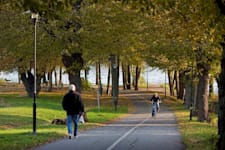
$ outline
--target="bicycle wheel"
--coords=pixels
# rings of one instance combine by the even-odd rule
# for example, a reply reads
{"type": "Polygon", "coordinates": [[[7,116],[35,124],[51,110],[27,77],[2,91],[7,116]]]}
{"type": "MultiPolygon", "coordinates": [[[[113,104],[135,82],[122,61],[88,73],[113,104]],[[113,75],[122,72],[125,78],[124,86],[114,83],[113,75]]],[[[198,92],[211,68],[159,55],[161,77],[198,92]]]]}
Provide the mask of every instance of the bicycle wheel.
{"type": "Polygon", "coordinates": [[[157,109],[156,111],[157,108],[155,103],[153,103],[152,108],[152,117],[155,117],[156,115],[156,113],[157,109]]]}
{"type": "Polygon", "coordinates": [[[154,106],[152,109],[152,117],[154,117],[156,112],[154,106]]]}

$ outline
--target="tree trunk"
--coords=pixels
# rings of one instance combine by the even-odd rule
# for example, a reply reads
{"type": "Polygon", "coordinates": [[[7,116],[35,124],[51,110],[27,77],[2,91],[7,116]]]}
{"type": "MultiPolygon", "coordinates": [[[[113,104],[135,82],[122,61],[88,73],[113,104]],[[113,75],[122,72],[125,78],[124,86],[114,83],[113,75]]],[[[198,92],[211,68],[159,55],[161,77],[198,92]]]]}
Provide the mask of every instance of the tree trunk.
{"type": "Polygon", "coordinates": [[[85,80],[84,78],[85,81],[84,81],[87,86],[88,86],[88,76],[87,78],[88,73],[88,69],[87,68],[84,70],[84,74],[85,78],[84,76],[85,80]]]}
{"type": "Polygon", "coordinates": [[[120,65],[120,57],[121,56],[117,55],[117,85],[118,83],[117,87],[118,85],[118,91],[119,89],[119,79],[120,65]]]}
{"type": "Polygon", "coordinates": [[[196,58],[197,62],[197,68],[199,72],[198,79],[199,79],[198,83],[197,92],[197,96],[198,106],[197,104],[198,110],[197,108],[198,115],[198,119],[201,123],[202,122],[209,119],[208,112],[208,93],[209,75],[210,66],[209,62],[201,61],[205,58],[204,53],[200,48],[197,52],[196,58]]]}
{"type": "Polygon", "coordinates": [[[184,97],[185,103],[185,108],[188,109],[189,109],[191,105],[195,108],[196,104],[196,100],[195,96],[196,97],[197,81],[191,73],[190,71],[184,71],[185,73],[185,79],[184,77],[185,83],[184,81],[185,85],[185,90],[184,94],[185,93],[184,97]]]}
{"type": "Polygon", "coordinates": [[[101,81],[101,65],[99,61],[98,66],[98,79],[100,86],[102,82],[101,81]]]}
{"type": "Polygon", "coordinates": [[[139,66],[136,66],[136,72],[134,86],[135,86],[135,90],[138,90],[138,82],[140,77],[141,69],[139,66]]]}
{"type": "Polygon", "coordinates": [[[208,71],[204,71],[204,74],[200,76],[199,75],[199,79],[197,91],[198,108],[198,120],[201,122],[205,121],[203,120],[208,120],[208,88],[209,76],[208,71]]]}
{"type": "Polygon", "coordinates": [[[59,75],[59,85],[62,89],[63,86],[62,79],[62,66],[60,66],[59,75]]]}
{"type": "Polygon", "coordinates": [[[18,73],[18,84],[21,84],[21,78],[19,72],[18,73]]]}
{"type": "Polygon", "coordinates": [[[184,97],[185,103],[185,108],[188,109],[189,109],[192,103],[193,103],[192,96],[193,89],[192,84],[192,80],[190,74],[186,74],[188,75],[185,75],[185,93],[184,97]]]}
{"type": "Polygon", "coordinates": [[[102,87],[101,74],[101,65],[99,61],[98,66],[98,89],[101,96],[102,94],[102,89],[103,91],[102,87]]]}
{"type": "MultiPolygon", "coordinates": [[[[34,95],[34,75],[29,71],[25,72],[23,72],[20,74],[22,82],[26,90],[27,94],[29,97],[33,97],[34,95]]],[[[36,91],[37,89],[36,93],[37,91],[36,95],[38,95],[41,89],[41,75],[36,74],[36,91]]]]}
{"type": "Polygon", "coordinates": [[[175,87],[176,93],[177,98],[178,97],[179,89],[179,78],[178,73],[179,72],[175,71],[174,76],[175,87]]]}
{"type": "Polygon", "coordinates": [[[58,85],[57,80],[58,82],[57,73],[57,72],[55,68],[54,67],[54,72],[55,82],[55,86],[57,86],[58,85]]]}
{"type": "Polygon", "coordinates": [[[80,72],[83,66],[83,61],[82,54],[80,53],[74,53],[70,55],[64,54],[62,56],[62,60],[65,67],[66,67],[69,78],[69,79],[70,84],[75,84],[76,86],[76,90],[79,92],[81,92],[82,86],[80,75],[80,72]]]}
{"type": "Polygon", "coordinates": [[[210,77],[209,82],[209,97],[211,97],[212,96],[214,91],[213,84],[214,80],[213,77],[210,77]]]}
{"type": "Polygon", "coordinates": [[[131,78],[130,65],[127,65],[127,89],[129,89],[130,91],[131,87],[131,78]]]}
{"type": "Polygon", "coordinates": [[[219,139],[217,143],[218,149],[220,150],[224,150],[225,148],[225,43],[222,43],[223,49],[222,59],[221,62],[221,71],[219,77],[218,81],[217,79],[218,85],[219,97],[219,101],[218,118],[218,131],[219,139]]]}
{"type": "Polygon", "coordinates": [[[97,62],[96,63],[96,68],[95,66],[96,70],[96,85],[100,84],[99,83],[99,66],[97,62]]]}
{"type": "Polygon", "coordinates": [[[173,86],[174,88],[173,79],[173,73],[175,72],[168,70],[168,75],[169,83],[170,95],[173,96],[174,96],[174,89],[173,86]]]}
{"type": "Polygon", "coordinates": [[[48,73],[48,82],[49,80],[48,88],[48,92],[51,92],[52,90],[53,83],[52,85],[53,82],[52,77],[53,70],[51,69],[48,73]]]}
{"type": "Polygon", "coordinates": [[[108,72],[107,83],[106,94],[110,94],[109,91],[110,80],[111,68],[109,63],[108,72]]]}
{"type": "Polygon", "coordinates": [[[124,63],[122,63],[122,72],[123,84],[123,88],[125,91],[127,87],[126,86],[127,81],[126,80],[126,68],[124,63]]]}
{"type": "Polygon", "coordinates": [[[76,87],[76,91],[80,92],[81,94],[82,86],[80,75],[80,71],[75,74],[73,73],[69,73],[68,77],[69,75],[69,82],[70,84],[74,84],[76,87]]]}
{"type": "Polygon", "coordinates": [[[46,76],[46,73],[44,71],[43,73],[43,77],[42,75],[43,81],[43,85],[44,83],[47,87],[48,83],[46,76]]]}
{"type": "MultiPolygon", "coordinates": [[[[218,131],[219,139],[217,143],[217,146],[219,150],[224,150],[225,148],[225,43],[223,43],[225,42],[221,43],[223,50],[221,62],[221,73],[220,71],[219,79],[217,79],[219,95],[219,101],[218,118],[218,131]]],[[[216,0],[216,2],[220,10],[222,15],[224,16],[225,14],[225,4],[223,0],[216,0]]],[[[225,40],[225,35],[223,34],[224,42],[225,40]]]]}
{"type": "Polygon", "coordinates": [[[177,98],[180,99],[182,99],[183,101],[184,97],[184,90],[185,76],[185,72],[183,71],[179,71],[179,88],[178,92],[179,90],[177,98]]]}

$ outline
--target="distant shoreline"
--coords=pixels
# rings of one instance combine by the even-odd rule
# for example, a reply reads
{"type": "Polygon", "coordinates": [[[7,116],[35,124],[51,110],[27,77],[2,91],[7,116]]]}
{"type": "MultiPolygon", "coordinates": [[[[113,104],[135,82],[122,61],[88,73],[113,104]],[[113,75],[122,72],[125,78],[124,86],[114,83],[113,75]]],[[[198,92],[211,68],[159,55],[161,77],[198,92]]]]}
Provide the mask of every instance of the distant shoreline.
{"type": "MultiPolygon", "coordinates": [[[[168,84],[168,78],[164,71],[158,69],[154,69],[150,67],[147,67],[141,74],[141,78],[143,78],[148,86],[155,85],[159,85],[168,84]]],[[[15,70],[14,72],[8,73],[4,72],[0,72],[0,80],[9,80],[4,82],[11,83],[18,83],[18,74],[15,70]]],[[[95,67],[96,66],[90,66],[90,68],[88,76],[88,81],[93,85],[95,85],[96,76],[95,67]]],[[[101,72],[102,84],[106,85],[107,83],[108,68],[107,67],[102,65],[101,68],[101,72]]],[[[65,73],[62,75],[62,79],[63,85],[69,85],[68,74],[65,73]]],[[[213,86],[215,95],[216,94],[218,94],[218,87],[216,82],[215,81],[213,86]]],[[[120,68],[119,83],[119,85],[122,86],[123,84],[122,77],[122,73],[120,68]]],[[[85,78],[84,77],[84,71],[81,71],[81,77],[85,78]]],[[[55,82],[55,78],[53,74],[53,83],[55,82]]],[[[59,78],[58,76],[57,78],[59,78]]],[[[64,70],[63,71],[64,73],[64,70]]]]}

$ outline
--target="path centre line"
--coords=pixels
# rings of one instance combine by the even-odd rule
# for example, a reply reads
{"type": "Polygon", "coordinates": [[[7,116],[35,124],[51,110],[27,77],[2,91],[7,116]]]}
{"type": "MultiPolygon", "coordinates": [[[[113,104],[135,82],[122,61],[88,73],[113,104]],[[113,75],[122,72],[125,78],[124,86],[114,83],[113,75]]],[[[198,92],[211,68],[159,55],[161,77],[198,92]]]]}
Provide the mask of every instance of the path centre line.
{"type": "Polygon", "coordinates": [[[115,148],[115,146],[119,143],[127,136],[131,133],[138,127],[144,123],[144,122],[148,120],[148,118],[147,118],[140,123],[136,125],[136,126],[132,128],[117,140],[105,150],[113,150],[111,149],[115,148]]]}

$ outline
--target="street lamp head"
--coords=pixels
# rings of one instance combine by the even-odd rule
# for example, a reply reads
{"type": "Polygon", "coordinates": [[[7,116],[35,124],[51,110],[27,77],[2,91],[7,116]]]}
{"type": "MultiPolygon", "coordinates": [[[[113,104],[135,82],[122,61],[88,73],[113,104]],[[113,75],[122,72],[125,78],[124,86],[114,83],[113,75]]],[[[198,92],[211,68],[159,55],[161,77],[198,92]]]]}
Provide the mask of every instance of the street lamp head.
{"type": "Polygon", "coordinates": [[[38,13],[31,13],[31,18],[34,19],[38,19],[39,16],[38,13]]]}
{"type": "Polygon", "coordinates": [[[34,22],[34,24],[38,21],[38,17],[39,17],[38,13],[31,13],[31,18],[34,22]]]}
{"type": "Polygon", "coordinates": [[[30,14],[31,12],[32,11],[28,10],[22,13],[23,14],[30,14]]]}

